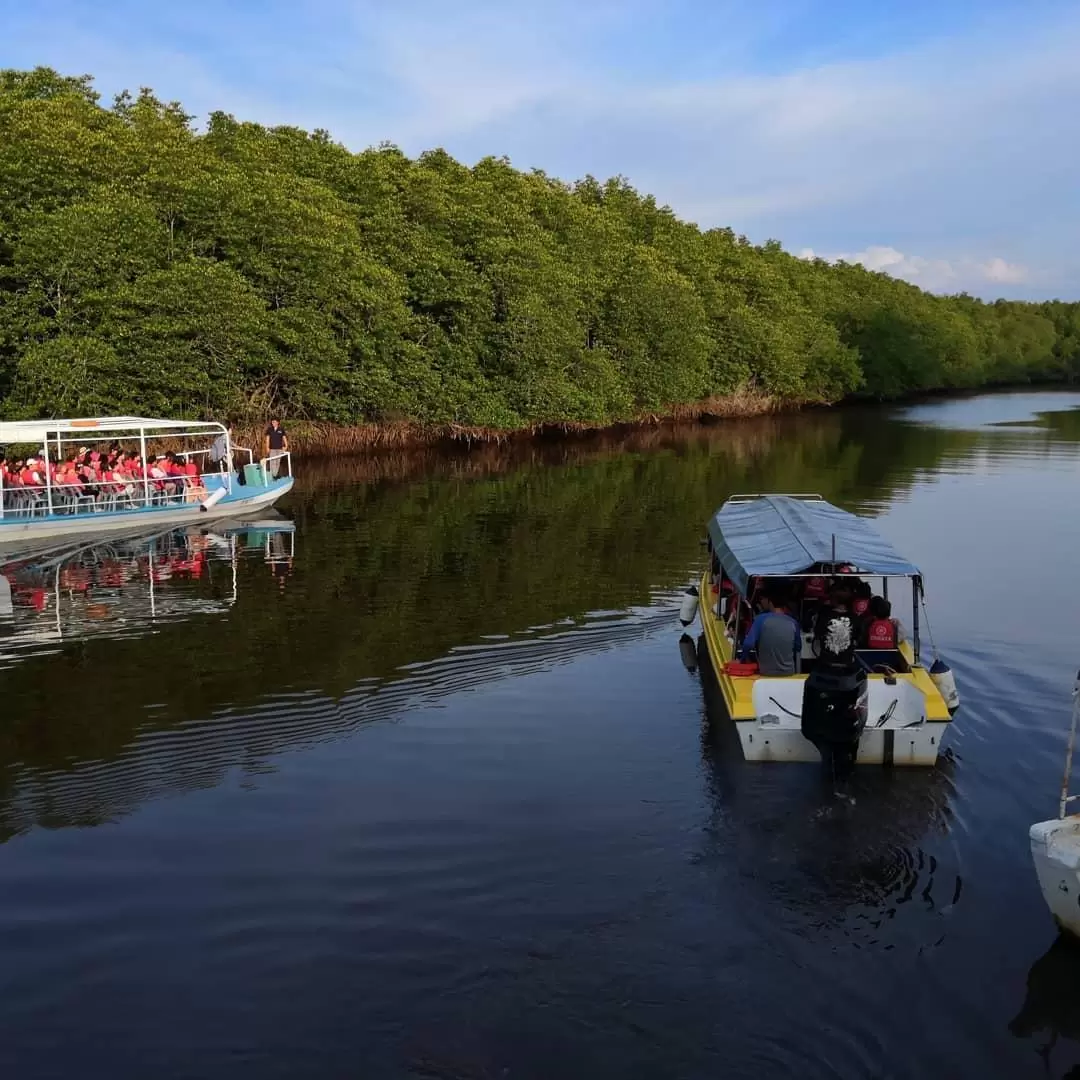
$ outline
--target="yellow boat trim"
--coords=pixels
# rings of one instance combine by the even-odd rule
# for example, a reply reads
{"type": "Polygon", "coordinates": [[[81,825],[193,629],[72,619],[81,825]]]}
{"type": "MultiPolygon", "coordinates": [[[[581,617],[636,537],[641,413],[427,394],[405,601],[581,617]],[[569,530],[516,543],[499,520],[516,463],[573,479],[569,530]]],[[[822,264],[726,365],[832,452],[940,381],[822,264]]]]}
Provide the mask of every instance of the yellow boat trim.
{"type": "MultiPolygon", "coordinates": [[[[726,673],[726,665],[732,658],[732,647],[723,622],[716,614],[709,572],[704,572],[699,589],[699,613],[712,666],[731,718],[736,721],[748,721],[756,719],[752,699],[753,686],[758,676],[732,676],[726,673]]],[[[913,684],[925,696],[927,722],[947,722],[951,720],[945,701],[925,668],[917,667],[909,673],[897,673],[896,678],[913,684]]],[[[903,641],[900,647],[909,664],[914,662],[911,642],[903,641]]],[[[792,675],[784,678],[794,681],[805,681],[806,675],[792,675]]],[[[883,680],[883,674],[869,674],[868,679],[883,680]]]]}

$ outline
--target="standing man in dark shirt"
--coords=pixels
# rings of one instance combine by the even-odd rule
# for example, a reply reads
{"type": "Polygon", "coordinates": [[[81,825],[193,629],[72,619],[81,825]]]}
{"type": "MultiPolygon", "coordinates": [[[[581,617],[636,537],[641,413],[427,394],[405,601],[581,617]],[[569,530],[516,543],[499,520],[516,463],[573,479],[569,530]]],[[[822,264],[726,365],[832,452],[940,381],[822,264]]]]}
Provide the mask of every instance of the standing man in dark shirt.
{"type": "Polygon", "coordinates": [[[271,458],[271,454],[279,455],[289,450],[288,438],[279,418],[272,418],[264,433],[264,458],[270,459],[267,466],[271,478],[276,479],[279,474],[282,458],[278,456],[271,458]]]}

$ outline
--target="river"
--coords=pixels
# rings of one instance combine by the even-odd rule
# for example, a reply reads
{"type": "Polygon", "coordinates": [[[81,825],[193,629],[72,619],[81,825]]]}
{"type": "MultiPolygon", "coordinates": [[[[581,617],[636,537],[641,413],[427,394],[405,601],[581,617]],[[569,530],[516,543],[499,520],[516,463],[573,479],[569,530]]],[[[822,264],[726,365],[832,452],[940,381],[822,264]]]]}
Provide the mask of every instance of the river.
{"type": "Polygon", "coordinates": [[[280,511],[296,525],[125,541],[5,567],[14,595],[0,626],[0,1076],[422,1078],[1063,1077],[1080,1059],[1080,959],[1058,944],[1027,854],[1028,825],[1054,815],[1076,666],[1080,601],[1080,394],[1002,393],[893,409],[852,409],[564,443],[309,465],[280,511]],[[700,572],[704,521],[730,492],[812,490],[865,515],[925,572],[933,636],[955,670],[964,701],[935,770],[859,770],[853,808],[826,802],[813,766],[747,766],[700,678],[681,663],[678,594],[700,572]]]}

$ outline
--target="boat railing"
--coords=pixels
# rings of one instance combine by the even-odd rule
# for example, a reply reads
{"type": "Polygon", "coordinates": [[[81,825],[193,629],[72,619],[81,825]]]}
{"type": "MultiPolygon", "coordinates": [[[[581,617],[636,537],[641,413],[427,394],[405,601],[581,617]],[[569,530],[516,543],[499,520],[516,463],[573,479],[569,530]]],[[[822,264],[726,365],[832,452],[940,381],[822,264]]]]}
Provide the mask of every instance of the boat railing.
{"type": "Polygon", "coordinates": [[[200,501],[207,494],[202,477],[174,476],[160,478],[151,476],[105,481],[81,481],[77,484],[67,484],[4,486],[0,477],[0,519],[45,517],[51,515],[76,515],[145,509],[200,501]]]}
{"type": "Polygon", "coordinates": [[[259,461],[263,484],[268,484],[272,480],[280,479],[282,464],[284,465],[286,476],[291,477],[291,453],[287,451],[275,451],[259,461]]]}

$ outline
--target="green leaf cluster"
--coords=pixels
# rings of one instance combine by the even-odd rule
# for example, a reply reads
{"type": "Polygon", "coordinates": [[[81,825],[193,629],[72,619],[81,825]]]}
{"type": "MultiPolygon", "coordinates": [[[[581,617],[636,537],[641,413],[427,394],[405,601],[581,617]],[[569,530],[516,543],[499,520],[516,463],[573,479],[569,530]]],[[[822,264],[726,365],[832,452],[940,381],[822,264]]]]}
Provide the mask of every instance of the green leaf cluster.
{"type": "Polygon", "coordinates": [[[611,423],[749,389],[786,403],[828,403],[853,394],[884,398],[933,389],[1073,378],[1080,364],[1080,310],[1076,304],[984,303],[968,296],[940,297],[857,266],[796,259],[774,242],[757,247],[726,229],[700,230],[618,178],[566,184],[490,157],[468,168],[438,149],[412,160],[391,145],[352,153],[320,131],[262,127],[216,112],[200,132],[179,104],[161,102],[147,89],[102,106],[88,76],[69,77],[43,69],[0,72],[0,401],[6,416],[121,413],[260,416],[269,412],[342,424],[400,420],[510,428],[545,422],[611,423]]]}

